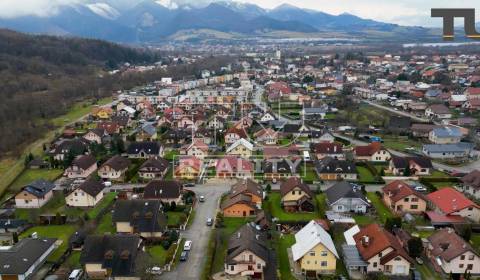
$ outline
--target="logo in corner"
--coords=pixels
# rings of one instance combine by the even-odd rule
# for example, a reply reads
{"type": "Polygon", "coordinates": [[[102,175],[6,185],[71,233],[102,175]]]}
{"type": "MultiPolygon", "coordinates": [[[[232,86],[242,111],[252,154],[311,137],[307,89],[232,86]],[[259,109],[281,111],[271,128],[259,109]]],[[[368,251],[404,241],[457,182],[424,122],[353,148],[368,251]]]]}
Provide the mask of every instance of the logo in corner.
{"type": "Polygon", "coordinates": [[[464,27],[465,33],[468,38],[476,40],[480,40],[480,33],[476,31],[475,22],[475,9],[431,9],[431,17],[439,17],[443,18],[443,36],[444,40],[449,41],[454,41],[455,36],[454,18],[464,18],[464,27]]]}

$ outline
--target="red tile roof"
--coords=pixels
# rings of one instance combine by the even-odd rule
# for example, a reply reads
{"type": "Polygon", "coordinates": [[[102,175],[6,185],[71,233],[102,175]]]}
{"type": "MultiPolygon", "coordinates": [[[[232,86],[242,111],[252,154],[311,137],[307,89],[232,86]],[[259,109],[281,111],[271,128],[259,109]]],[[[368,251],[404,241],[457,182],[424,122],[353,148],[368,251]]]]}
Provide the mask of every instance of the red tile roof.
{"type": "Polygon", "coordinates": [[[316,143],[318,144],[314,144],[313,149],[314,153],[319,154],[339,154],[343,153],[343,148],[342,144],[336,143],[316,143]]]}
{"type": "Polygon", "coordinates": [[[423,195],[420,194],[412,189],[409,185],[402,181],[398,180],[397,180],[388,184],[382,189],[384,194],[387,196],[390,196],[390,200],[394,202],[396,202],[406,197],[411,195],[415,195],[420,198],[423,199],[423,195]]]}
{"type": "Polygon", "coordinates": [[[430,201],[445,214],[450,214],[461,210],[470,207],[474,207],[478,208],[480,207],[470,200],[458,191],[452,188],[444,188],[429,194],[427,196],[430,201]]]}
{"type": "Polygon", "coordinates": [[[377,142],[373,142],[366,146],[358,146],[354,148],[354,151],[355,155],[360,156],[371,156],[382,149],[382,147],[381,143],[377,142]]]}

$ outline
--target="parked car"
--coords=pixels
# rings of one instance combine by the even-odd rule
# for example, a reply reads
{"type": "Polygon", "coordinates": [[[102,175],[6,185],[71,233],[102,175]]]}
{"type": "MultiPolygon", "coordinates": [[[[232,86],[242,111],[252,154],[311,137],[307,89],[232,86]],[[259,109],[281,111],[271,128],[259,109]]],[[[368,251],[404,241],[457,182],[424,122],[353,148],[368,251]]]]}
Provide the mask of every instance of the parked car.
{"type": "Polygon", "coordinates": [[[192,246],[192,242],[191,240],[187,240],[184,245],[184,251],[190,251],[192,246]]]}
{"type": "Polygon", "coordinates": [[[193,183],[186,183],[182,185],[184,186],[182,187],[189,187],[189,188],[197,186],[193,183]]]}
{"type": "Polygon", "coordinates": [[[422,280],[422,278],[420,272],[416,270],[412,270],[411,279],[414,280],[422,280]]]}
{"type": "Polygon", "coordinates": [[[68,278],[68,280],[79,280],[84,278],[82,278],[83,276],[83,270],[81,269],[76,269],[72,271],[68,278]]]}
{"type": "Polygon", "coordinates": [[[426,192],[427,190],[428,189],[423,186],[419,185],[418,185],[414,187],[414,190],[420,192],[426,192]]]}
{"type": "Polygon", "coordinates": [[[208,218],[206,224],[208,226],[212,226],[213,224],[213,219],[212,218],[208,218]]]}
{"type": "Polygon", "coordinates": [[[201,202],[205,202],[205,195],[204,197],[203,195],[199,197],[199,201],[201,202]]]}
{"type": "Polygon", "coordinates": [[[189,252],[187,251],[182,251],[181,255],[180,256],[180,261],[182,261],[182,262],[187,260],[188,258],[189,252]]]}
{"type": "Polygon", "coordinates": [[[160,267],[154,266],[155,267],[148,268],[147,271],[148,274],[157,275],[161,275],[162,273],[162,269],[160,267]]]}

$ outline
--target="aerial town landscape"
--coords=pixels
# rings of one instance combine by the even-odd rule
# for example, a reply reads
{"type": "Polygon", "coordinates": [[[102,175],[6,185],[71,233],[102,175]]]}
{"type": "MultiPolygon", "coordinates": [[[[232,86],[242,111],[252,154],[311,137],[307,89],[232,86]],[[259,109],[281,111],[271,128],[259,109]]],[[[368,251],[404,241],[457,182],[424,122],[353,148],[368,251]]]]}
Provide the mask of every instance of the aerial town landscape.
{"type": "MultiPolygon", "coordinates": [[[[405,37],[439,34],[436,42],[411,37],[402,41],[356,33],[360,39],[354,42],[339,34],[334,41],[294,36],[284,40],[270,34],[249,41],[250,31],[231,30],[232,38],[206,27],[177,33],[167,41],[151,41],[143,29],[141,44],[69,31],[76,38],[30,34],[51,34],[42,30],[23,30],[28,23],[3,19],[0,11],[0,26],[17,30],[0,29],[0,126],[4,132],[0,141],[0,280],[22,279],[117,279],[217,280],[370,279],[478,279],[480,273],[480,45],[465,40],[457,44],[442,43],[439,31],[405,26],[405,37]],[[110,40],[114,43],[80,37],[110,40]]],[[[307,33],[308,27],[277,19],[274,9],[264,13],[272,18],[269,26],[283,22],[282,29],[293,25],[307,33]]],[[[177,9],[172,1],[158,1],[171,11],[177,9]]],[[[287,18],[286,6],[280,14],[287,18]]]]}

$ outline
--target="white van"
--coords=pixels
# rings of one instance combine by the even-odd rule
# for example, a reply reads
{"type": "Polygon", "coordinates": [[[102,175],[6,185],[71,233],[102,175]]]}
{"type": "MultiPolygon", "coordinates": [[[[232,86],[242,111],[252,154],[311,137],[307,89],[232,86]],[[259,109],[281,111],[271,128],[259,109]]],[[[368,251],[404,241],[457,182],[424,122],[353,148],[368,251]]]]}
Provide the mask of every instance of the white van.
{"type": "Polygon", "coordinates": [[[68,280],[78,280],[82,279],[83,274],[83,270],[79,269],[76,269],[72,271],[68,278],[68,280]]]}
{"type": "Polygon", "coordinates": [[[192,242],[191,240],[187,240],[184,245],[184,251],[190,251],[192,246],[192,242]]]}

